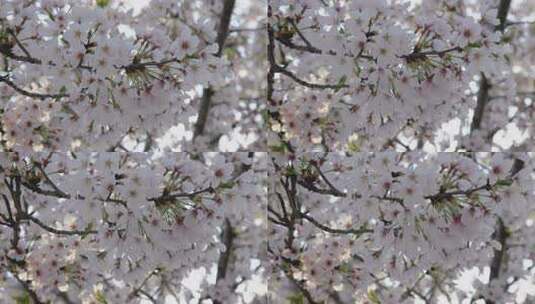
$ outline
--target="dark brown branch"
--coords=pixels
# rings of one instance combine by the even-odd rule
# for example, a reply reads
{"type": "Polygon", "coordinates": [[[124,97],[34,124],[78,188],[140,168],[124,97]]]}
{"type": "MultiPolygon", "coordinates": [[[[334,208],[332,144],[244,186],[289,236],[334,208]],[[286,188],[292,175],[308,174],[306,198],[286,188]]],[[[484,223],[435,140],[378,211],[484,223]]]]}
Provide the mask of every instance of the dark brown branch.
{"type": "MultiPolygon", "coordinates": [[[[147,275],[144,280],[140,283],[138,287],[134,288],[130,294],[129,293],[129,297],[133,297],[139,294],[141,294],[147,297],[153,298],[149,295],[144,292],[143,287],[149,280],[152,277],[157,274],[158,274],[159,270],[159,268],[156,268],[147,275]]],[[[153,301],[153,303],[157,303],[155,302],[153,301]]]]}
{"type": "Polygon", "coordinates": [[[339,294],[336,290],[333,289],[330,293],[329,291],[329,297],[333,300],[334,304],[344,304],[344,303],[341,298],[339,294]]]}
{"type": "Polygon", "coordinates": [[[511,174],[511,177],[513,177],[520,171],[524,168],[525,164],[525,162],[517,158],[516,157],[513,163],[513,166],[512,166],[510,174],[511,174]]]}
{"type": "Polygon", "coordinates": [[[9,200],[5,194],[2,194],[2,197],[4,201],[8,214],[8,218],[7,220],[8,222],[13,223],[15,220],[12,213],[9,200]]]}
{"type": "Polygon", "coordinates": [[[180,63],[181,61],[177,58],[170,58],[172,59],[167,59],[160,61],[151,61],[136,63],[132,63],[125,66],[122,66],[119,68],[124,69],[128,72],[133,70],[140,69],[145,68],[143,67],[154,66],[160,68],[168,64],[173,63],[180,63]]]}
{"type": "Polygon", "coordinates": [[[489,280],[491,281],[498,278],[505,258],[506,247],[507,231],[505,226],[502,220],[498,217],[498,227],[495,232],[493,238],[501,244],[501,248],[494,250],[494,256],[491,263],[490,268],[490,275],[489,280]]]}
{"type": "Polygon", "coordinates": [[[221,236],[222,241],[225,246],[225,251],[221,253],[218,263],[217,267],[217,271],[216,282],[217,282],[225,278],[228,269],[229,263],[231,257],[234,244],[234,240],[236,235],[231,224],[229,219],[227,218],[224,223],[224,226],[222,231],[221,236]]]}
{"type": "Polygon", "coordinates": [[[312,183],[308,182],[304,179],[299,177],[298,181],[299,185],[300,185],[310,191],[313,192],[320,194],[330,195],[338,197],[346,197],[347,195],[348,194],[342,192],[336,191],[331,189],[319,188],[312,183]]]}
{"type": "Polygon", "coordinates": [[[479,84],[479,91],[477,97],[477,102],[476,107],[474,111],[474,114],[471,125],[471,132],[480,129],[483,116],[486,106],[489,100],[489,91],[491,86],[486,77],[482,72],[481,77],[479,84]]]}
{"type": "Polygon", "coordinates": [[[158,302],[154,297],[144,290],[142,289],[141,289],[137,292],[140,294],[144,295],[150,302],[154,304],[158,303],[158,302]]]}
{"type": "Polygon", "coordinates": [[[317,171],[324,181],[329,187],[332,191],[341,195],[343,194],[343,192],[337,189],[327,178],[321,170],[318,164],[313,164],[313,166],[317,171]]]}
{"type": "MultiPolygon", "coordinates": [[[[234,9],[235,4],[235,0],[225,0],[223,6],[223,10],[221,14],[217,38],[216,40],[218,45],[218,51],[216,55],[217,57],[221,56],[224,49],[224,45],[229,32],[229,28],[232,14],[234,9]]],[[[193,137],[194,141],[200,135],[204,134],[204,130],[208,117],[209,111],[211,107],[212,99],[214,92],[211,87],[208,87],[203,90],[203,95],[199,109],[197,121],[195,125],[193,137]]]]}
{"type": "Polygon", "coordinates": [[[220,57],[223,51],[225,42],[229,32],[229,28],[232,14],[234,9],[235,4],[235,0],[225,0],[223,6],[223,10],[221,14],[217,38],[217,43],[219,47],[218,52],[216,56],[220,57]]]}
{"type": "Polygon", "coordinates": [[[6,76],[0,77],[0,82],[4,82],[20,94],[28,97],[41,99],[54,98],[52,99],[59,98],[67,97],[70,95],[66,94],[43,94],[31,92],[25,90],[19,87],[9,79],[7,75],[6,76]]]}
{"type": "Polygon", "coordinates": [[[466,190],[461,190],[446,192],[441,192],[437,194],[432,195],[424,196],[425,199],[428,199],[434,202],[434,201],[438,201],[451,198],[455,196],[461,195],[462,196],[469,196],[474,193],[483,190],[491,190],[494,186],[488,183],[477,187],[466,190]]]}
{"type": "MultiPolygon", "coordinates": [[[[15,208],[14,208],[17,213],[13,212],[13,220],[11,223],[13,230],[13,236],[11,240],[11,244],[13,249],[18,250],[18,244],[20,240],[21,235],[21,221],[25,213],[22,208],[21,201],[21,190],[20,186],[21,180],[20,176],[16,176],[10,179],[4,179],[5,184],[6,184],[15,208]]],[[[5,202],[9,204],[9,200],[5,202]]]]}
{"type": "MultiPolygon", "coordinates": [[[[494,280],[499,278],[500,274],[502,270],[505,266],[504,265],[506,258],[507,246],[508,230],[503,221],[499,216],[497,219],[497,227],[493,235],[493,239],[499,243],[501,248],[497,249],[498,248],[494,249],[494,253],[493,258],[491,262],[490,267],[489,283],[494,280]]],[[[524,168],[525,163],[521,160],[516,158],[511,169],[510,173],[510,177],[513,178],[520,171],[524,168]]],[[[486,300],[488,304],[493,304],[495,303],[491,298],[490,300],[486,300]]],[[[507,289],[507,286],[503,288],[507,289]]]]}
{"type": "MultiPolygon", "coordinates": [[[[479,90],[477,98],[477,102],[476,107],[474,111],[474,116],[472,120],[471,127],[471,133],[475,130],[480,129],[486,106],[489,100],[489,91],[491,87],[491,84],[483,73],[481,73],[481,79],[479,83],[479,90]]],[[[507,16],[509,11],[511,0],[500,0],[497,17],[499,19],[500,23],[495,27],[495,31],[499,31],[503,32],[505,28],[507,16]]]]}
{"type": "Polygon", "coordinates": [[[75,303],[71,300],[66,292],[63,292],[58,289],[56,292],[56,293],[61,300],[66,304],[73,304],[75,303]]]}
{"type": "MultiPolygon", "coordinates": [[[[306,38],[298,28],[292,20],[292,24],[294,29],[302,40],[304,41],[306,45],[302,45],[296,44],[289,39],[283,37],[277,36],[275,38],[278,42],[291,49],[299,51],[306,52],[314,54],[318,54],[334,56],[340,56],[337,52],[330,50],[326,52],[312,45],[306,38]]],[[[343,56],[357,59],[358,58],[362,58],[370,60],[376,60],[372,56],[364,55],[364,51],[362,48],[357,55],[350,53],[344,53],[343,56]]],[[[366,35],[372,35],[371,32],[367,32],[366,35]]]]}
{"type": "MultiPolygon", "coordinates": [[[[216,283],[225,278],[227,273],[232,252],[236,235],[231,224],[229,219],[226,217],[224,224],[221,234],[221,240],[225,247],[225,251],[220,254],[217,266],[216,283]]],[[[224,304],[216,299],[213,299],[214,304],[224,304]]]]}
{"type": "MultiPolygon", "coordinates": [[[[58,189],[50,190],[40,188],[37,184],[26,182],[28,181],[21,181],[21,185],[31,191],[42,195],[55,197],[58,198],[85,200],[85,197],[78,195],[74,198],[69,194],[62,191],[58,189]]],[[[127,202],[123,200],[118,199],[114,199],[110,197],[105,198],[98,198],[99,201],[105,202],[109,202],[119,204],[125,207],[127,206],[127,202]]],[[[47,175],[44,173],[45,177],[47,175]]]]}
{"type": "Polygon", "coordinates": [[[182,193],[164,194],[158,197],[152,197],[148,198],[149,201],[153,201],[157,203],[172,200],[176,198],[184,197],[189,198],[191,199],[200,194],[205,193],[213,193],[214,191],[213,187],[209,186],[209,187],[189,193],[182,193]]]}
{"type": "MultiPolygon", "coordinates": [[[[57,187],[50,179],[47,175],[45,171],[39,166],[37,166],[42,173],[44,177],[47,182],[54,190],[48,190],[40,188],[38,185],[29,183],[24,181],[20,181],[22,185],[33,192],[47,196],[51,196],[59,198],[72,199],[73,197],[69,194],[64,192],[57,187]]],[[[184,197],[192,199],[196,196],[203,193],[212,193],[216,190],[211,186],[193,192],[187,193],[179,193],[163,194],[157,197],[150,197],[146,199],[154,202],[157,204],[162,202],[166,202],[177,198],[184,197]]],[[[128,203],[124,200],[108,197],[106,198],[98,198],[99,201],[106,202],[116,203],[126,207],[128,203]]],[[[85,197],[78,195],[75,199],[81,200],[85,200],[85,197]]]]}
{"type": "Polygon", "coordinates": [[[305,219],[311,223],[318,228],[326,232],[332,233],[335,234],[352,234],[359,235],[359,236],[365,233],[371,233],[374,231],[373,230],[365,228],[352,229],[338,229],[329,227],[320,223],[315,219],[307,214],[301,212],[300,217],[304,219],[305,219]]]}
{"type": "Polygon", "coordinates": [[[29,56],[15,55],[17,54],[12,53],[11,49],[8,49],[0,47],[0,54],[1,54],[10,59],[22,62],[25,62],[33,64],[42,64],[42,61],[36,58],[29,56]]]}
{"type": "Polygon", "coordinates": [[[24,53],[28,58],[32,57],[28,51],[20,41],[17,36],[13,31],[12,29],[8,28],[6,31],[12,36],[16,43],[19,47],[24,53]]]}
{"type": "Polygon", "coordinates": [[[274,69],[275,72],[278,73],[282,74],[290,78],[299,84],[306,87],[313,89],[334,89],[336,90],[341,88],[345,88],[349,87],[348,85],[344,84],[321,84],[311,83],[303,80],[299,78],[293,73],[278,65],[276,65],[274,69]]]}
{"type": "MultiPolygon", "coordinates": [[[[323,174],[318,168],[320,175],[329,187],[330,188],[320,188],[303,178],[298,178],[298,183],[303,187],[312,192],[320,194],[331,195],[337,197],[346,197],[349,195],[341,191],[336,188],[333,184],[329,182],[323,174]]],[[[424,196],[424,198],[433,201],[438,201],[451,198],[452,197],[460,195],[465,196],[469,196],[474,193],[483,190],[488,190],[492,189],[493,185],[489,184],[485,184],[471,189],[437,193],[438,194],[424,196]]],[[[386,196],[371,196],[374,198],[381,200],[391,201],[400,203],[404,203],[402,198],[386,196]]],[[[362,196],[359,194],[354,194],[353,197],[358,199],[362,196]]]]}
{"type": "Polygon", "coordinates": [[[28,219],[36,224],[48,232],[60,235],[79,235],[83,236],[89,234],[95,234],[98,232],[94,230],[63,230],[55,228],[52,227],[47,225],[37,218],[31,215],[25,215],[24,219],[28,219]]]}
{"type": "MultiPolygon", "coordinates": [[[[63,198],[70,199],[71,197],[69,194],[65,195],[54,190],[48,190],[40,188],[38,185],[33,184],[23,181],[22,180],[22,185],[31,191],[42,195],[55,197],[59,198],[63,198]]],[[[79,199],[83,199],[85,198],[81,198],[79,199]]]]}
{"type": "Polygon", "coordinates": [[[209,112],[211,106],[212,96],[215,94],[211,87],[203,89],[203,95],[201,100],[201,104],[199,110],[197,121],[195,125],[193,138],[196,138],[204,133],[204,129],[206,124],[209,112]]]}
{"type": "MultiPolygon", "coordinates": [[[[267,76],[267,100],[274,105],[273,97],[273,93],[274,77],[276,73],[275,68],[277,65],[275,58],[275,46],[273,29],[269,23],[267,27],[268,35],[268,39],[267,54],[269,65],[269,70],[267,76]]],[[[268,19],[271,19],[272,10],[271,5],[268,5],[268,19]]]]}
{"type": "Polygon", "coordinates": [[[42,164],[36,163],[35,162],[35,167],[39,170],[45,179],[48,184],[58,193],[64,197],[65,197],[69,196],[57,186],[50,178],[41,165],[42,164]]]}
{"type": "Polygon", "coordinates": [[[27,292],[33,303],[34,304],[45,304],[44,302],[40,301],[36,293],[31,287],[29,283],[29,281],[26,281],[20,278],[18,274],[12,272],[13,276],[21,285],[26,292],[27,292]]]}
{"type": "Polygon", "coordinates": [[[451,47],[451,48],[440,51],[434,50],[424,51],[414,52],[410,54],[406,55],[401,55],[400,57],[408,61],[413,61],[422,60],[427,58],[427,56],[436,56],[441,57],[449,53],[454,52],[460,52],[464,49],[458,46],[454,47],[451,47]]]}
{"type": "Polygon", "coordinates": [[[495,30],[498,30],[502,32],[505,30],[507,17],[510,8],[511,0],[501,0],[498,8],[498,12],[497,17],[500,21],[498,25],[496,26],[495,30]]]}
{"type": "Polygon", "coordinates": [[[322,50],[315,47],[314,46],[300,45],[293,43],[291,40],[282,38],[280,37],[275,38],[282,44],[289,48],[300,51],[307,52],[315,54],[322,54],[323,52],[322,50]]]}
{"type": "Polygon", "coordinates": [[[319,302],[315,301],[310,293],[305,287],[302,282],[300,282],[296,279],[295,278],[291,272],[291,270],[284,270],[283,268],[283,271],[288,278],[301,292],[308,302],[308,304],[320,304],[319,302]]]}

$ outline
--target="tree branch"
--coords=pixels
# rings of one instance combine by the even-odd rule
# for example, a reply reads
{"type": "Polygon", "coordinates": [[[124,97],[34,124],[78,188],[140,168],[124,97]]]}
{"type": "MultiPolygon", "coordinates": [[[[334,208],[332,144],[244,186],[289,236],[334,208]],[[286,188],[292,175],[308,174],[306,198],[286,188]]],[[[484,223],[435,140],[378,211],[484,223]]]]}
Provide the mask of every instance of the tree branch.
{"type": "Polygon", "coordinates": [[[70,95],[66,94],[43,94],[31,92],[25,90],[19,87],[14,83],[10,80],[8,79],[8,75],[5,76],[1,77],[0,78],[0,82],[4,82],[20,94],[28,97],[41,99],[54,98],[52,99],[59,98],[67,97],[70,95]]]}
{"type": "Polygon", "coordinates": [[[477,102],[476,107],[474,111],[474,114],[471,125],[471,134],[475,131],[480,129],[483,116],[486,106],[489,100],[489,91],[491,86],[486,77],[482,72],[481,77],[479,84],[479,89],[477,97],[477,102]]]}
{"type": "Polygon", "coordinates": [[[206,187],[206,188],[189,193],[182,193],[164,194],[158,197],[151,197],[147,200],[152,201],[158,204],[159,203],[166,201],[172,200],[176,198],[184,197],[189,198],[191,199],[200,194],[205,193],[213,193],[214,191],[213,187],[211,186],[206,187]]]}
{"type": "MultiPolygon", "coordinates": [[[[481,72],[481,79],[479,83],[479,90],[477,98],[477,103],[476,107],[474,111],[474,116],[471,125],[471,134],[474,130],[478,130],[480,129],[486,105],[488,104],[489,98],[489,92],[491,85],[485,75],[481,72]]],[[[503,32],[506,25],[506,21],[510,6],[512,0],[500,0],[497,16],[500,22],[495,28],[494,30],[503,32]]]]}
{"type": "Polygon", "coordinates": [[[20,278],[18,274],[12,272],[13,276],[21,285],[28,294],[34,304],[45,304],[44,302],[40,301],[36,293],[31,288],[28,282],[20,278]]]}
{"type": "Polygon", "coordinates": [[[354,228],[348,229],[337,229],[329,227],[320,223],[312,217],[305,213],[300,213],[300,217],[305,219],[323,231],[335,234],[352,234],[359,235],[359,236],[365,233],[371,233],[374,231],[371,229],[364,228],[352,229],[354,228]]]}
{"type": "Polygon", "coordinates": [[[225,278],[233,248],[233,243],[236,236],[232,226],[228,217],[225,221],[223,229],[221,235],[222,241],[225,246],[226,250],[221,254],[218,262],[216,282],[217,282],[225,278]]]}
{"type": "Polygon", "coordinates": [[[299,84],[312,89],[334,89],[336,90],[341,88],[345,88],[349,87],[348,85],[344,84],[338,84],[334,85],[330,84],[321,84],[311,83],[303,80],[299,78],[293,73],[278,65],[274,65],[274,71],[277,73],[283,74],[299,84]]]}
{"type": "Polygon", "coordinates": [[[59,229],[49,226],[44,223],[39,219],[31,215],[25,215],[24,218],[29,220],[35,223],[42,228],[48,232],[60,235],[79,235],[83,236],[89,234],[95,234],[98,232],[94,230],[63,230],[59,229]]]}
{"type": "MultiPolygon", "coordinates": [[[[234,8],[235,4],[235,0],[225,0],[223,6],[223,10],[221,14],[217,38],[216,40],[219,48],[216,54],[217,58],[221,56],[224,49],[225,42],[228,35],[231,18],[234,8]]],[[[204,129],[207,121],[209,112],[211,105],[212,99],[214,92],[211,87],[208,87],[203,90],[203,95],[199,109],[197,121],[194,127],[193,140],[204,133],[204,129]]]]}

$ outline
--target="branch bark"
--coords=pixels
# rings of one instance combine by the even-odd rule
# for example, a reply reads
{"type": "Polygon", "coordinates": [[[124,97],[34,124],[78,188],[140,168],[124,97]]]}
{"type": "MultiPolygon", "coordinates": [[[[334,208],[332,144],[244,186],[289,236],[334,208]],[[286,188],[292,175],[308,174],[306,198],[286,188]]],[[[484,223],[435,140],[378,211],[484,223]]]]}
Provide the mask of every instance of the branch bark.
{"type": "MultiPolygon", "coordinates": [[[[507,243],[508,233],[507,228],[504,223],[502,219],[498,217],[497,222],[497,227],[493,235],[493,239],[499,242],[501,247],[499,250],[497,249],[494,250],[494,255],[490,265],[489,283],[499,278],[501,271],[504,267],[504,264],[506,259],[507,243]]],[[[521,159],[515,159],[510,173],[512,179],[519,171],[521,171],[525,164],[521,159]]],[[[485,300],[490,304],[495,304],[495,302],[491,299],[485,300]]],[[[505,289],[509,288],[506,285],[505,289]]]]}
{"type": "MultiPolygon", "coordinates": [[[[217,58],[221,56],[223,51],[225,42],[229,32],[229,28],[232,14],[234,9],[235,4],[235,0],[224,0],[223,10],[221,14],[220,21],[217,38],[216,40],[219,48],[216,54],[217,58]]],[[[195,125],[194,130],[193,140],[195,140],[198,136],[203,135],[209,112],[211,105],[212,99],[214,92],[211,87],[208,87],[203,90],[203,95],[199,109],[197,121],[195,125]]]]}
{"type": "Polygon", "coordinates": [[[477,97],[477,103],[471,125],[471,133],[481,128],[481,124],[486,106],[489,100],[489,91],[491,87],[490,83],[488,81],[487,77],[481,72],[481,78],[479,84],[479,91],[477,97]]]}
{"type": "Polygon", "coordinates": [[[221,236],[226,249],[221,255],[218,262],[218,269],[217,273],[216,282],[221,280],[225,278],[233,248],[233,243],[236,235],[235,234],[232,226],[229,219],[225,219],[225,222],[221,236]]]}
{"type": "MultiPolygon", "coordinates": [[[[485,108],[488,103],[489,99],[489,92],[491,85],[486,76],[481,72],[481,79],[479,83],[479,90],[477,98],[477,103],[472,122],[471,127],[471,134],[474,130],[478,130],[481,128],[481,124],[484,114],[485,108]]],[[[507,17],[510,8],[511,0],[501,0],[498,7],[498,11],[497,18],[499,19],[500,23],[496,26],[494,30],[503,32],[505,29],[507,17]]]]}
{"type": "MultiPolygon", "coordinates": [[[[219,258],[217,266],[216,284],[225,278],[226,276],[230,260],[232,253],[234,242],[236,236],[231,223],[227,217],[225,220],[223,229],[221,235],[222,241],[226,248],[225,252],[222,252],[219,258]]],[[[218,299],[213,299],[214,304],[223,304],[218,299]]]]}
{"type": "Polygon", "coordinates": [[[33,98],[43,99],[52,98],[52,99],[59,98],[67,97],[70,95],[66,94],[44,94],[31,92],[23,89],[18,86],[8,78],[7,74],[6,76],[0,77],[0,82],[4,82],[5,83],[12,88],[17,92],[22,95],[33,98]]]}

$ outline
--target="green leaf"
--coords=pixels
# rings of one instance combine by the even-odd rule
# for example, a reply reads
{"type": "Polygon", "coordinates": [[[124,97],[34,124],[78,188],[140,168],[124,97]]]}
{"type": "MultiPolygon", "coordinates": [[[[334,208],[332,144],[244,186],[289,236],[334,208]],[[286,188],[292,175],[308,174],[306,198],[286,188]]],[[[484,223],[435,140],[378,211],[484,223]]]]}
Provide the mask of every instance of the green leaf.
{"type": "Polygon", "coordinates": [[[219,184],[218,188],[223,189],[232,189],[234,187],[235,183],[236,182],[230,181],[226,182],[222,182],[221,184],[219,184]]]}
{"type": "Polygon", "coordinates": [[[339,79],[339,80],[337,84],[338,87],[335,90],[335,92],[339,91],[345,84],[347,79],[347,76],[345,75],[343,76],[339,79]]]}
{"type": "MultiPolygon", "coordinates": [[[[185,202],[181,200],[177,199],[176,200],[172,200],[160,202],[156,206],[162,217],[166,223],[171,224],[176,221],[177,217],[181,217],[184,209],[185,202]]],[[[193,197],[192,201],[197,202],[202,198],[193,197]]]]}
{"type": "Polygon", "coordinates": [[[13,299],[14,299],[16,304],[30,304],[31,302],[31,300],[29,295],[26,291],[24,294],[18,296],[14,296],[13,299]]]}
{"type": "Polygon", "coordinates": [[[81,239],[85,239],[89,234],[90,231],[93,230],[94,226],[94,223],[92,222],[88,224],[84,230],[84,234],[83,232],[81,239]]]}
{"type": "Polygon", "coordinates": [[[346,263],[341,264],[338,269],[340,272],[345,273],[350,273],[352,269],[352,267],[350,263],[346,262],[346,263]]]}
{"type": "Polygon", "coordinates": [[[368,299],[374,304],[381,304],[381,303],[377,294],[374,289],[370,289],[369,291],[368,289],[368,299]]]}
{"type": "Polygon", "coordinates": [[[355,68],[354,69],[355,75],[358,77],[360,77],[361,71],[362,73],[362,68],[357,64],[355,68]]]}
{"type": "Polygon", "coordinates": [[[106,300],[105,296],[101,291],[97,291],[95,295],[95,297],[96,301],[100,304],[108,304],[107,300],[106,300]]]}
{"type": "Polygon", "coordinates": [[[511,186],[512,184],[512,180],[498,180],[496,183],[497,186],[511,186]]]}
{"type": "Polygon", "coordinates": [[[284,153],[286,150],[286,145],[283,143],[279,144],[281,145],[270,145],[269,147],[272,152],[284,153]]]}
{"type": "Polygon", "coordinates": [[[304,297],[302,293],[300,293],[292,295],[287,298],[290,304],[304,304],[304,297]]]}
{"type": "Polygon", "coordinates": [[[360,151],[360,145],[358,141],[359,140],[353,140],[348,142],[348,151],[351,153],[355,153],[360,151]]]}
{"type": "Polygon", "coordinates": [[[298,173],[295,169],[294,167],[290,166],[286,168],[286,175],[289,176],[297,176],[298,174],[298,173]]]}
{"type": "Polygon", "coordinates": [[[102,8],[106,7],[109,3],[111,1],[107,0],[96,0],[96,4],[100,7],[102,8]]]}
{"type": "Polygon", "coordinates": [[[264,123],[268,123],[268,122],[270,118],[270,114],[268,109],[263,109],[261,112],[262,119],[264,123]]]}
{"type": "Polygon", "coordinates": [[[225,48],[223,52],[225,56],[229,58],[230,59],[236,58],[239,54],[236,49],[232,48],[225,48]]]}
{"type": "Polygon", "coordinates": [[[468,48],[479,48],[481,47],[481,43],[470,43],[465,47],[468,48]]]}

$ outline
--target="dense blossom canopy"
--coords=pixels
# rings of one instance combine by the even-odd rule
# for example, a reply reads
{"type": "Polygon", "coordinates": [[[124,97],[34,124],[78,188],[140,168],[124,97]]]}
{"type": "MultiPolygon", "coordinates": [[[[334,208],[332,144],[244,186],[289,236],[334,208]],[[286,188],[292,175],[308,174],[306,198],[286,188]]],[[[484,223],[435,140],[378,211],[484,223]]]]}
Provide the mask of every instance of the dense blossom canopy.
{"type": "MultiPolygon", "coordinates": [[[[57,302],[65,298],[75,302],[93,303],[102,298],[114,303],[134,303],[143,298],[152,298],[160,301],[171,294],[184,300],[194,297],[211,299],[221,303],[238,302],[244,290],[240,285],[248,286],[249,282],[261,280],[263,266],[259,258],[265,231],[265,158],[261,153],[203,154],[193,157],[183,153],[169,154],[164,159],[152,158],[146,154],[106,153],[83,153],[72,155],[54,153],[34,155],[30,158],[19,158],[13,154],[0,154],[0,194],[3,199],[0,209],[0,268],[3,274],[0,280],[0,289],[3,295],[23,296],[24,290],[17,281],[31,291],[30,296],[36,303],[57,302]],[[199,268],[207,273],[196,280],[205,288],[189,291],[181,282],[199,268]],[[215,287],[211,276],[216,271],[215,287]]],[[[0,303],[11,303],[12,298],[1,296],[0,303]]]]}
{"type": "Polygon", "coordinates": [[[272,131],[270,142],[271,150],[336,150],[369,151],[418,149],[487,151],[491,149],[516,148],[528,152],[533,145],[532,139],[522,139],[517,133],[526,132],[533,137],[532,126],[533,71],[530,65],[533,56],[526,56],[532,50],[533,32],[530,22],[513,22],[533,15],[533,10],[523,8],[533,6],[533,1],[518,1],[513,9],[510,1],[453,1],[433,0],[411,5],[409,1],[383,0],[359,1],[272,0],[270,6],[269,51],[270,71],[268,81],[271,86],[268,95],[271,108],[269,126],[272,131]],[[500,137],[512,129],[516,130],[515,142],[500,143],[500,137]]]}
{"type": "Polygon", "coordinates": [[[263,76],[247,69],[251,62],[241,63],[243,55],[254,59],[254,53],[262,44],[256,31],[233,31],[241,26],[256,26],[262,16],[255,4],[248,7],[252,15],[233,16],[233,5],[223,5],[223,1],[181,1],[155,0],[139,12],[109,1],[71,1],[20,1],[2,0],[0,15],[0,54],[2,58],[0,78],[2,149],[22,152],[79,150],[102,151],[138,144],[136,150],[148,150],[167,147],[176,151],[217,149],[221,139],[228,145],[232,141],[231,150],[259,146],[261,140],[259,132],[260,117],[259,88],[245,88],[252,80],[263,76]],[[157,140],[165,135],[167,139],[162,143],[157,140]]]}
{"type": "Polygon", "coordinates": [[[535,153],[535,68],[535,0],[0,0],[0,304],[105,304],[109,303],[252,304],[278,303],[285,304],[535,304],[535,153]]]}
{"type": "Polygon", "coordinates": [[[446,298],[454,303],[464,303],[484,299],[489,303],[522,303],[526,284],[535,281],[533,245],[535,232],[533,222],[535,191],[535,159],[533,154],[484,153],[465,155],[450,153],[360,153],[350,156],[332,152],[327,154],[306,153],[294,159],[278,159],[270,168],[268,249],[271,269],[269,292],[274,302],[305,299],[310,303],[435,303],[446,298]],[[470,271],[482,272],[471,283],[477,290],[465,293],[456,281],[470,271]]]}

